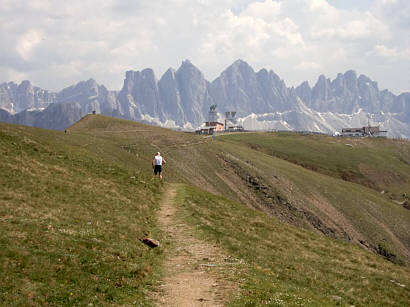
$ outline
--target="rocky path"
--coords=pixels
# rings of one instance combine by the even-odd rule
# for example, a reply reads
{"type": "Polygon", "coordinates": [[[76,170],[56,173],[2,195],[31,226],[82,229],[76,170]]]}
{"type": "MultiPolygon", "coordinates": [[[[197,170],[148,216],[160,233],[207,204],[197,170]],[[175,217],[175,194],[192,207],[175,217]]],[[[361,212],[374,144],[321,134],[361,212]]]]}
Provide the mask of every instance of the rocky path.
{"type": "Polygon", "coordinates": [[[206,242],[194,238],[193,233],[193,229],[178,218],[176,214],[176,209],[174,201],[176,194],[177,185],[170,185],[165,193],[158,216],[160,225],[166,234],[166,240],[170,242],[171,247],[165,247],[166,258],[164,263],[165,269],[165,276],[158,292],[153,295],[157,306],[176,306],[180,307],[189,306],[222,306],[234,289],[231,283],[221,279],[221,271],[225,257],[217,247],[206,242]]]}

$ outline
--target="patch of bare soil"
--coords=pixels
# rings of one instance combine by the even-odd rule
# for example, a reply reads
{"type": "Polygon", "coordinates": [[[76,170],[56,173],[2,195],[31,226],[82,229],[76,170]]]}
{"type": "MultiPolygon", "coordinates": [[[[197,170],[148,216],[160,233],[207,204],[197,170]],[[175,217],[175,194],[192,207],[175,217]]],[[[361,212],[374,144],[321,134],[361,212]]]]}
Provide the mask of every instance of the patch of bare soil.
{"type": "Polygon", "coordinates": [[[313,193],[310,199],[317,209],[325,215],[325,219],[327,226],[335,231],[335,237],[363,245],[368,248],[368,244],[363,237],[357,230],[351,222],[339,211],[328,202],[325,198],[318,194],[313,193]]]}
{"type": "Polygon", "coordinates": [[[387,187],[392,184],[400,184],[404,182],[405,182],[405,178],[401,178],[400,175],[385,170],[381,172],[381,171],[373,168],[369,165],[363,164],[363,163],[358,165],[358,168],[361,173],[373,184],[369,186],[372,188],[379,190],[383,187],[387,187]]]}
{"type": "Polygon", "coordinates": [[[200,240],[193,236],[193,229],[178,218],[176,214],[177,210],[174,203],[174,199],[176,194],[176,186],[171,184],[168,188],[164,196],[158,218],[160,224],[167,236],[166,240],[170,241],[172,247],[164,247],[167,254],[164,265],[165,269],[165,276],[157,292],[152,295],[155,302],[156,306],[176,306],[180,307],[189,306],[223,306],[235,289],[234,285],[223,278],[224,262],[228,259],[217,246],[211,244],[200,240]]]}

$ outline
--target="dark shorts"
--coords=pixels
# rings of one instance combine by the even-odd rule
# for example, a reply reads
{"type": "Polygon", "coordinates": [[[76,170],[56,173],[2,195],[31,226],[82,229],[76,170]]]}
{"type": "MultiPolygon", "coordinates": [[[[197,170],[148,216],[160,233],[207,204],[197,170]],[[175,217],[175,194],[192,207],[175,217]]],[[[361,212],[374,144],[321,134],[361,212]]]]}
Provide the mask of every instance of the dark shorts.
{"type": "Polygon", "coordinates": [[[162,171],[162,166],[160,165],[155,165],[154,169],[154,173],[156,176],[157,173],[161,173],[162,171]]]}

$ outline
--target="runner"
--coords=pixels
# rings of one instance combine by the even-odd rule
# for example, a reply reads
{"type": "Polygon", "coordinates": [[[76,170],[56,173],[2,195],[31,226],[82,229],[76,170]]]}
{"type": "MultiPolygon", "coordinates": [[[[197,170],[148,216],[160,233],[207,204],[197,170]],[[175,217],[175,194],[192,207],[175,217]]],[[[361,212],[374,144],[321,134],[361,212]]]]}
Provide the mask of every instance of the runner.
{"type": "Polygon", "coordinates": [[[160,152],[157,152],[157,153],[152,161],[152,166],[154,170],[154,176],[159,175],[159,178],[162,179],[162,165],[166,163],[165,159],[160,155],[160,152]]]}

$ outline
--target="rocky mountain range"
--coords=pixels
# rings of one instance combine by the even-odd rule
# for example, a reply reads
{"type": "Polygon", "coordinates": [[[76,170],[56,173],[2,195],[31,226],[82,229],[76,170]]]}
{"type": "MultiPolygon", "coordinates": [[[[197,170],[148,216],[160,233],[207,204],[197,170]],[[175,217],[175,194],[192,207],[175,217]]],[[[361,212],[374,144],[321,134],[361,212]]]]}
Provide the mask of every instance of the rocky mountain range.
{"type": "Polygon", "coordinates": [[[170,67],[158,81],[152,69],[145,69],[141,71],[127,71],[122,89],[118,91],[112,91],[90,79],[64,89],[57,93],[52,92],[35,87],[27,80],[18,85],[13,82],[0,84],[0,121],[53,129],[64,129],[91,111],[111,116],[176,128],[194,129],[199,126],[206,120],[209,106],[216,104],[221,116],[227,111],[236,111],[239,123],[243,124],[245,129],[282,130],[306,130],[327,133],[339,131],[344,127],[360,127],[366,125],[370,116],[372,125],[376,124],[389,131],[388,136],[410,138],[410,92],[397,96],[387,90],[380,91],[377,83],[364,75],[357,76],[356,72],[352,70],[339,74],[333,81],[321,74],[313,88],[306,81],[297,87],[287,87],[285,83],[275,72],[264,69],[256,72],[245,61],[237,60],[212,82],[207,81],[201,71],[188,61],[184,61],[177,71],[170,67]]]}

